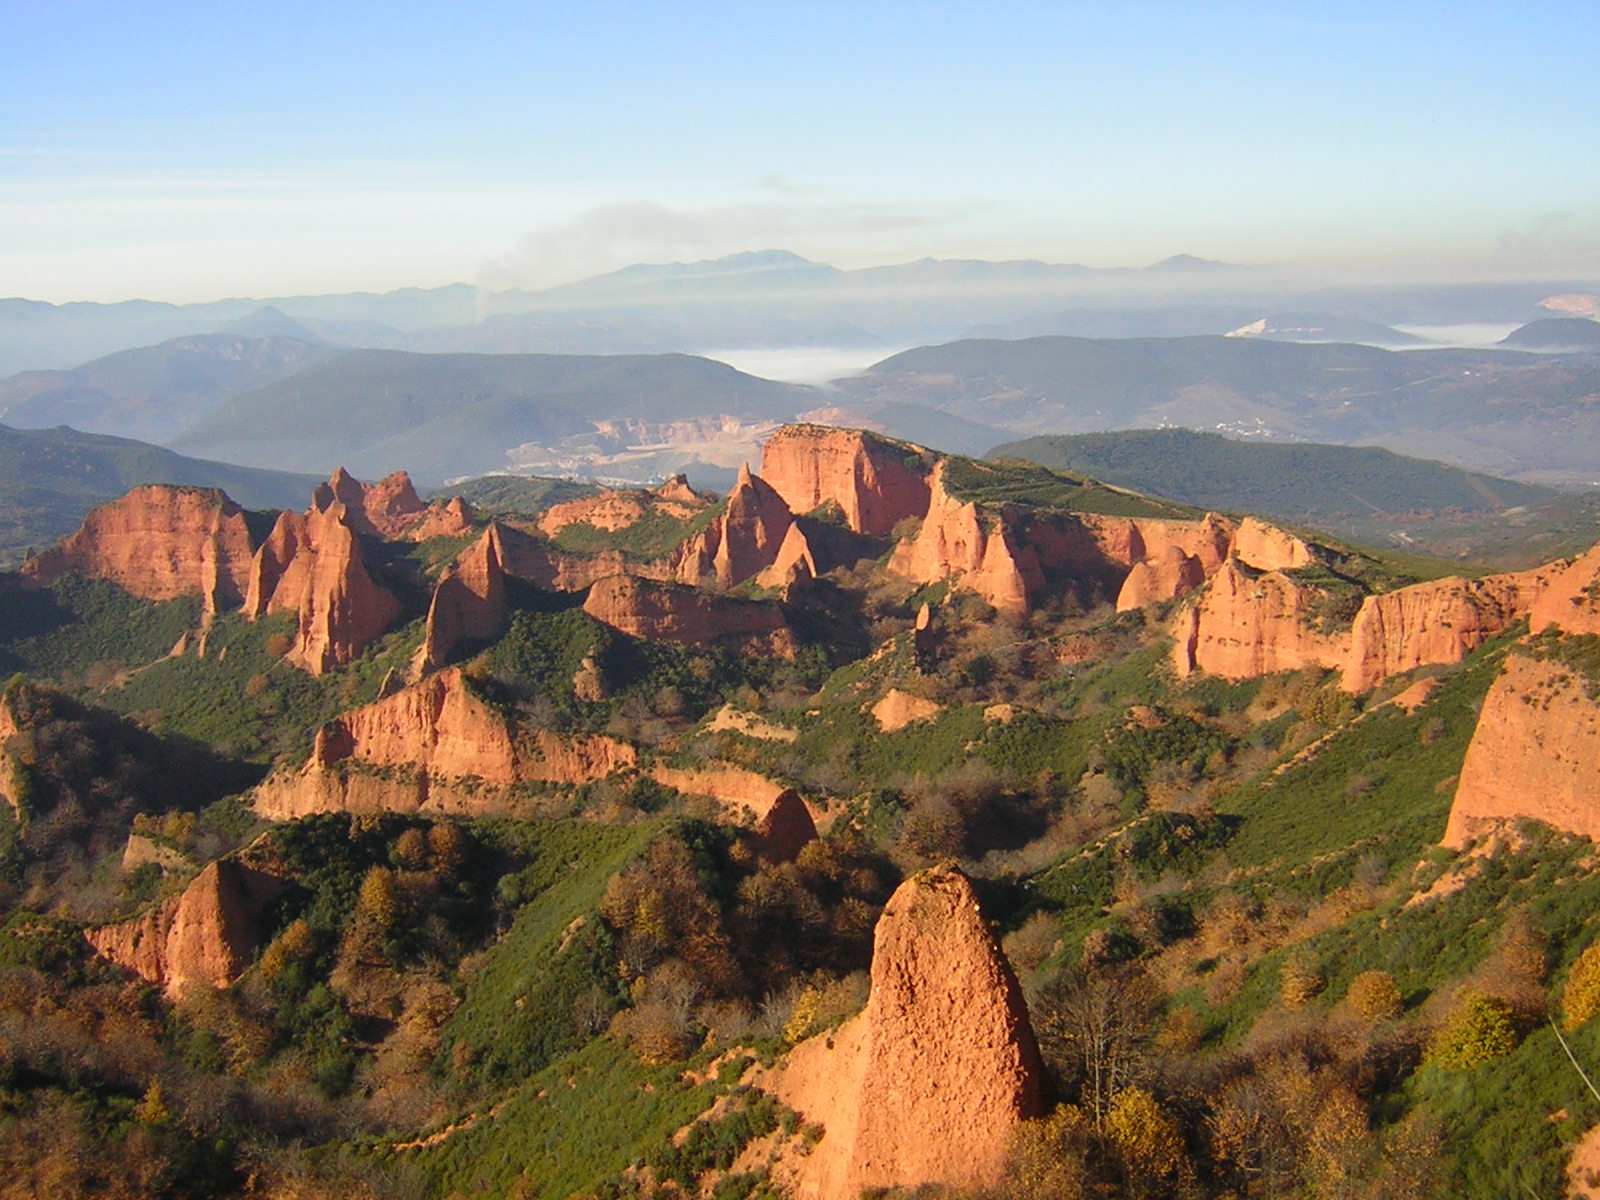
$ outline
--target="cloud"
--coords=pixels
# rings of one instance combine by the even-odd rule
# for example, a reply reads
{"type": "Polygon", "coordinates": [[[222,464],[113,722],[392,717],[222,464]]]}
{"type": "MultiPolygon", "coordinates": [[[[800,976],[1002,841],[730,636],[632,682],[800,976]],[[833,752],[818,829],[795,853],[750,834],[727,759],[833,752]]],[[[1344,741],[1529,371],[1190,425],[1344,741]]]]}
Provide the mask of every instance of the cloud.
{"type": "Polygon", "coordinates": [[[762,191],[779,193],[781,198],[733,204],[676,207],[647,202],[615,203],[591,207],[570,218],[529,231],[508,255],[484,261],[479,272],[478,285],[493,292],[513,287],[534,289],[552,286],[637,263],[706,259],[740,251],[781,248],[814,255],[846,252],[858,240],[876,241],[943,223],[947,216],[896,204],[831,201],[806,197],[809,191],[777,176],[761,181],[762,191]]]}

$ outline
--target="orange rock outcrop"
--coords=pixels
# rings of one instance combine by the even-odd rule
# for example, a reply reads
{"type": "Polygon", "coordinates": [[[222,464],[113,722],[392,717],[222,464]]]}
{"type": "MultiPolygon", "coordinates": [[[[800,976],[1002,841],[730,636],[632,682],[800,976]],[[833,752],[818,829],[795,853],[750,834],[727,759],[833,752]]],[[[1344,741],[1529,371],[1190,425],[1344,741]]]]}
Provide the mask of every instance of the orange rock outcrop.
{"type": "Polygon", "coordinates": [[[1042,1069],[1020,990],[984,921],[972,885],[955,869],[936,869],[911,876],[890,898],[875,932],[869,999],[864,1011],[837,1030],[799,1044],[766,1086],[807,1119],[822,1123],[824,1134],[810,1155],[794,1163],[796,1195],[803,1200],[853,1200],[863,1189],[916,1188],[926,1184],[974,1190],[1000,1183],[1010,1137],[1018,1122],[1040,1114],[1042,1069]]]}
{"type": "Polygon", "coordinates": [[[1546,587],[1541,590],[1529,613],[1531,631],[1537,633],[1554,628],[1570,634],[1600,634],[1600,544],[1571,562],[1552,571],[1546,587]]]}
{"type": "Polygon", "coordinates": [[[553,537],[569,525],[586,524],[603,531],[615,532],[629,527],[651,514],[659,514],[675,519],[686,519],[705,509],[711,501],[692,490],[683,475],[678,475],[655,489],[618,489],[555,504],[540,514],[537,527],[546,537],[553,537]]]}
{"type": "Polygon", "coordinates": [[[512,812],[515,804],[502,794],[506,788],[527,782],[586,783],[635,764],[634,747],[602,735],[567,735],[523,727],[476,696],[458,668],[448,668],[375,703],[347,712],[319,731],[309,761],[298,771],[280,772],[262,783],[252,796],[256,812],[273,819],[287,819],[325,811],[422,811],[461,815],[512,812]]]}
{"type": "Polygon", "coordinates": [[[775,603],[722,597],[683,585],[652,581],[629,575],[618,575],[596,582],[582,606],[590,616],[627,634],[646,640],[688,645],[726,644],[761,650],[786,658],[794,655],[797,645],[779,607],[775,603]]]}
{"type": "Polygon", "coordinates": [[[1347,650],[1347,637],[1337,632],[1322,633],[1316,628],[1315,607],[1321,592],[1301,585],[1280,571],[1257,571],[1231,558],[1222,565],[1197,603],[1186,605],[1175,620],[1173,662],[1180,677],[1197,671],[1238,679],[1309,667],[1334,668],[1343,664],[1347,650]]]}
{"type": "Polygon", "coordinates": [[[471,508],[460,498],[427,504],[420,499],[407,473],[401,469],[370,485],[360,482],[339,466],[326,483],[319,485],[313,492],[311,509],[322,510],[336,502],[344,504],[350,515],[350,523],[357,532],[389,540],[420,541],[439,536],[460,536],[472,528],[471,508]]]}
{"type": "MultiPolygon", "coordinates": [[[[747,465],[742,467],[722,513],[712,523],[685,541],[670,557],[674,579],[687,584],[732,587],[765,571],[775,563],[794,524],[790,510],[778,493],[760,478],[752,475],[747,465]]],[[[790,547],[791,556],[810,553],[790,547]]]]}
{"type": "Polygon", "coordinates": [[[1131,611],[1179,597],[1199,586],[1207,578],[1200,558],[1185,553],[1177,545],[1169,545],[1160,555],[1135,562],[1124,580],[1115,604],[1117,612],[1131,611]]]}
{"type": "Polygon", "coordinates": [[[796,423],[776,430],[763,446],[760,475],[782,498],[792,513],[806,515],[825,503],[836,503],[850,529],[877,536],[887,535],[901,519],[921,516],[928,509],[930,454],[920,448],[867,432],[796,423]]]}
{"type": "Polygon", "coordinates": [[[163,988],[169,998],[178,999],[194,984],[220,989],[232,983],[247,966],[258,944],[257,921],[264,907],[283,889],[281,880],[225,858],[207,865],[183,892],[164,901],[140,918],[88,931],[85,936],[99,954],[163,988]]]}
{"type": "Polygon", "coordinates": [[[253,618],[282,610],[297,613],[297,636],[287,658],[315,676],[350,661],[385,631],[401,609],[395,597],[371,578],[349,507],[333,497],[331,485],[319,485],[325,504],[304,515],[283,512],[252,565],[244,610],[253,618]]]}
{"type": "Polygon", "coordinates": [[[482,535],[442,572],[431,599],[418,661],[422,670],[431,670],[445,664],[463,640],[485,640],[503,631],[509,614],[500,527],[492,522],[482,535]]]}
{"type": "Polygon", "coordinates": [[[1001,514],[980,511],[976,503],[953,498],[945,486],[945,464],[941,461],[933,470],[927,507],[918,536],[897,546],[889,562],[889,572],[922,584],[948,580],[956,586],[979,594],[1000,613],[1017,617],[1028,612],[1031,598],[1043,590],[1044,582],[1036,555],[1030,547],[1014,545],[1001,514]]]}
{"type": "Polygon", "coordinates": [[[1319,558],[1313,547],[1302,539],[1253,517],[1246,517],[1239,525],[1233,539],[1232,553],[1244,563],[1263,571],[1284,571],[1316,564],[1319,558]]]}
{"type": "Polygon", "coordinates": [[[1600,799],[1595,790],[1596,764],[1600,762],[1600,707],[1583,672],[1556,660],[1513,652],[1487,693],[1464,760],[1443,841],[1447,846],[1460,847],[1473,836],[1513,817],[1529,817],[1578,835],[1600,840],[1600,799]]]}
{"type": "Polygon", "coordinates": [[[1559,569],[1541,568],[1535,571],[1489,576],[1474,580],[1451,577],[1414,585],[1365,598],[1354,620],[1341,685],[1350,692],[1364,692],[1388,677],[1427,664],[1453,664],[1485,640],[1504,631],[1529,612],[1559,569]]]}
{"type": "Polygon", "coordinates": [[[144,599],[158,601],[185,595],[200,594],[208,613],[239,606],[245,595],[255,546],[243,511],[219,490],[149,484],[134,488],[120,498],[91,510],[80,529],[53,548],[26,560],[21,573],[44,584],[70,573],[107,580],[144,599]]]}

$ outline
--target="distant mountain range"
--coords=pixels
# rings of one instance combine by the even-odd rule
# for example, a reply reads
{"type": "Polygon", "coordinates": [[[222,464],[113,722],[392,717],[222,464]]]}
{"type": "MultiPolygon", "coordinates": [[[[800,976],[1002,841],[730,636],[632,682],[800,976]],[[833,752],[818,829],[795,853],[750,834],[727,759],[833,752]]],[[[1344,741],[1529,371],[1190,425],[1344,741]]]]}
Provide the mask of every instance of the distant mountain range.
{"type": "Polygon", "coordinates": [[[279,335],[351,346],[431,352],[556,353],[663,353],[754,347],[925,344],[980,334],[1115,336],[1222,334],[1265,319],[1263,335],[1303,340],[1352,339],[1402,345],[1394,323],[1525,322],[1554,291],[1585,296],[1595,285],[1583,281],[1374,287],[1337,285],[1279,270],[1217,263],[1180,255],[1143,269],[1100,269],[1035,261],[936,260],[844,271],[778,249],[685,264],[642,264],[552,288],[492,290],[465,284],[390,292],[227,300],[185,306],[144,301],[102,304],[0,300],[0,375],[28,369],[67,369],[114,352],[199,334],[279,335]]]}
{"type": "Polygon", "coordinates": [[[908,350],[836,385],[851,403],[890,402],[922,405],[985,424],[1040,435],[1141,428],[1190,428],[1249,438],[1381,446],[1523,481],[1560,486],[1588,486],[1600,477],[1600,416],[1590,399],[1600,391],[1600,360],[1591,357],[1538,355],[1502,350],[1393,350],[1346,344],[1298,344],[1242,338],[1095,339],[1044,337],[1017,341],[973,340],[908,350]]]}

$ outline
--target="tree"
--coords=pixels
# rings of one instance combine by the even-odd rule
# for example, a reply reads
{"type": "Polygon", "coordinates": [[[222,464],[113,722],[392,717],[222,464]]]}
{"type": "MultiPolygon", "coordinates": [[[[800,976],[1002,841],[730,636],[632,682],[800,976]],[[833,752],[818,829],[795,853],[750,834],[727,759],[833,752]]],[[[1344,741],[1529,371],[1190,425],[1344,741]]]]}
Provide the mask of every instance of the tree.
{"type": "Polygon", "coordinates": [[[1510,1006],[1505,1000],[1476,989],[1466,989],[1429,1043],[1424,1060],[1446,1070],[1467,1070],[1491,1059],[1507,1054],[1516,1047],[1517,1037],[1510,1006]]]}
{"type": "Polygon", "coordinates": [[[1567,1030],[1574,1030],[1600,1011],[1600,942],[1596,942],[1582,952],[1569,971],[1562,995],[1563,1025],[1567,1030]]]}
{"type": "Polygon", "coordinates": [[[1098,1124],[1103,1121],[1116,1094],[1142,1081],[1148,1069],[1150,1036],[1157,1009],[1156,993],[1136,966],[1087,965],[1068,970],[1041,989],[1035,1026],[1046,1061],[1064,1087],[1078,1086],[1081,1104],[1098,1124]]]}
{"type": "Polygon", "coordinates": [[[1398,988],[1390,974],[1380,970],[1370,970],[1359,974],[1352,980],[1346,995],[1346,1002],[1349,1008],[1358,1015],[1369,1020],[1383,1020],[1393,1018],[1401,1011],[1402,999],[1398,988]]]}
{"type": "Polygon", "coordinates": [[[1171,1185],[1187,1167],[1180,1127],[1163,1109],[1150,1093],[1136,1086],[1118,1091],[1110,1103],[1103,1125],[1104,1131],[1122,1165],[1129,1194],[1135,1197],[1171,1193],[1171,1185]]]}

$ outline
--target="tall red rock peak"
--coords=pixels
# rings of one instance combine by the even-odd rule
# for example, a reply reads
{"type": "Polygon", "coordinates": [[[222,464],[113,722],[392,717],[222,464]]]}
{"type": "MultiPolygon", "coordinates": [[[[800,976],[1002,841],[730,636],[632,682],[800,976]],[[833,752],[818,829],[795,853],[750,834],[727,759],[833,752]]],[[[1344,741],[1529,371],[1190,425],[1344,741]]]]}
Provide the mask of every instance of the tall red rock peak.
{"type": "Polygon", "coordinates": [[[194,984],[220,989],[232,983],[246,967],[260,940],[256,922],[267,904],[282,890],[281,880],[225,858],[207,865],[183,892],[164,901],[149,912],[133,920],[88,931],[86,937],[99,954],[163,988],[169,998],[178,999],[194,984]]]}
{"type": "Polygon", "coordinates": [[[459,555],[441,574],[430,603],[419,663],[427,671],[444,664],[462,641],[469,639],[487,639],[502,631],[509,614],[500,527],[492,521],[481,537],[459,555]]]}
{"type": "Polygon", "coordinates": [[[798,1166],[797,1194],[807,1200],[847,1200],[865,1189],[912,1188],[928,1185],[978,1189],[998,1184],[1004,1169],[1009,1139],[1018,1122],[1040,1114],[1042,1067],[1020,990],[983,919],[972,884],[953,867],[920,872],[903,883],[889,900],[875,931],[869,1000],[863,1012],[836,1031],[797,1045],[771,1085],[782,1100],[824,1127],[822,1140],[798,1166]]]}

